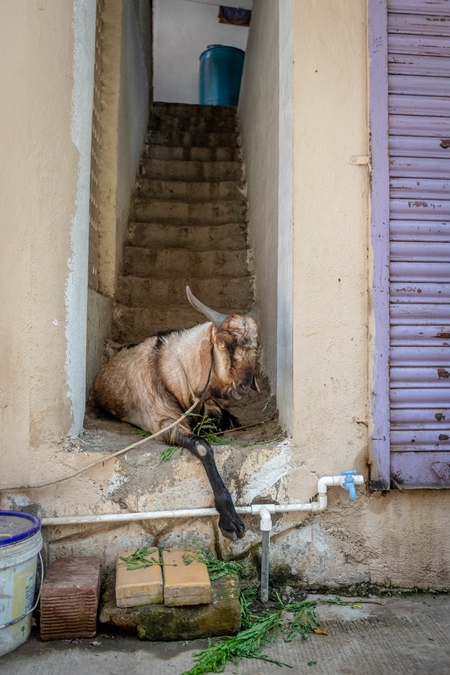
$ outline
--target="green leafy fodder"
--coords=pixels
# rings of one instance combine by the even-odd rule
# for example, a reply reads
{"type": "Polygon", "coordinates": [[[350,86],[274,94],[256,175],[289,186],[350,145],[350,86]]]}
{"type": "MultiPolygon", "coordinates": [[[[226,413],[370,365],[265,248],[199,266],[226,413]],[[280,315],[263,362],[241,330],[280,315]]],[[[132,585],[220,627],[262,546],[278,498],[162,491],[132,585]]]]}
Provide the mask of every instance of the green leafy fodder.
{"type": "Polygon", "coordinates": [[[199,550],[192,551],[184,555],[183,559],[186,565],[190,564],[194,560],[205,563],[208,570],[211,581],[218,579],[226,575],[236,575],[240,578],[242,577],[243,569],[242,565],[236,561],[230,560],[229,561],[217,559],[209,550],[200,543],[194,540],[193,543],[199,550]]]}
{"type": "Polygon", "coordinates": [[[229,636],[222,638],[215,644],[201,651],[194,652],[193,656],[195,663],[194,667],[182,675],[206,675],[206,673],[219,673],[223,671],[227,662],[237,663],[243,658],[252,658],[267,661],[282,666],[293,667],[288,664],[271,659],[263,652],[265,645],[273,643],[280,633],[287,643],[300,634],[302,639],[306,639],[311,632],[326,633],[317,629],[319,622],[316,610],[319,604],[337,604],[344,605],[352,603],[343,602],[338,598],[326,600],[319,599],[315,600],[284,603],[277,594],[275,609],[255,613],[251,608],[256,598],[256,591],[243,591],[240,596],[242,619],[242,630],[235,636],[229,636]],[[286,621],[285,613],[291,617],[286,621]]]}
{"type": "Polygon", "coordinates": [[[232,440],[221,437],[223,432],[218,432],[216,420],[208,416],[195,413],[189,413],[185,416],[195,418],[198,420],[193,429],[193,433],[207,440],[210,445],[218,444],[223,445],[227,445],[232,444],[232,440]]]}
{"type": "Polygon", "coordinates": [[[178,446],[171,446],[161,452],[160,458],[159,460],[159,464],[163,463],[169,459],[179,450],[181,455],[183,450],[183,449],[178,446]]]}
{"type": "Polygon", "coordinates": [[[156,565],[161,566],[165,565],[160,559],[158,549],[154,548],[150,549],[146,546],[136,550],[132,555],[126,557],[120,556],[119,557],[122,562],[119,564],[127,564],[127,571],[134,570],[150,567],[156,565]],[[149,560],[148,556],[152,556],[149,560]]]}
{"type": "MultiPolygon", "coordinates": [[[[184,416],[195,418],[198,420],[193,429],[193,433],[205,439],[211,445],[226,445],[233,444],[231,440],[219,436],[223,432],[218,432],[216,421],[208,416],[195,413],[188,413],[184,416]]],[[[171,446],[161,452],[159,464],[161,464],[168,460],[179,450],[181,455],[183,449],[178,446],[171,446]]]]}

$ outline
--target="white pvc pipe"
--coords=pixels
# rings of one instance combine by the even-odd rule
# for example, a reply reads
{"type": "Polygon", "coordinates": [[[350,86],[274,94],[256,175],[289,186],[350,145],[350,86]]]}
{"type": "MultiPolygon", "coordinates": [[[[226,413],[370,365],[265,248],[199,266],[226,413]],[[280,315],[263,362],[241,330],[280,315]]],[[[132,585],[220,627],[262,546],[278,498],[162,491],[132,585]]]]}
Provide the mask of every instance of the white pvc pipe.
{"type": "MultiPolygon", "coordinates": [[[[193,508],[189,509],[108,514],[79,516],[55,517],[44,518],[40,521],[42,526],[51,526],[74,525],[90,523],[121,522],[143,520],[168,519],[194,517],[216,516],[218,513],[215,508],[193,508]]],[[[236,507],[236,513],[243,515],[259,515],[262,509],[270,514],[275,513],[308,512],[316,513],[325,510],[327,506],[327,487],[343,485],[345,476],[326,476],[318,479],[318,501],[303,503],[297,503],[280,505],[276,504],[255,504],[248,506],[236,507]]],[[[364,485],[364,477],[360,475],[353,475],[355,485],[364,485]]]]}

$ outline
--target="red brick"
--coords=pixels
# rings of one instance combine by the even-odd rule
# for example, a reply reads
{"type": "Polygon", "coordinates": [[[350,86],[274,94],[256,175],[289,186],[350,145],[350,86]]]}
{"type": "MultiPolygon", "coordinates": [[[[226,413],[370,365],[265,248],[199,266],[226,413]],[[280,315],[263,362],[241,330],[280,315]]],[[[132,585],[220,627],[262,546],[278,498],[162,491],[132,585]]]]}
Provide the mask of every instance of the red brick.
{"type": "Polygon", "coordinates": [[[101,563],[99,558],[91,556],[89,557],[73,557],[61,558],[52,563],[48,569],[42,588],[40,604],[40,636],[44,640],[92,637],[96,636],[97,620],[97,612],[101,579],[101,563]]]}

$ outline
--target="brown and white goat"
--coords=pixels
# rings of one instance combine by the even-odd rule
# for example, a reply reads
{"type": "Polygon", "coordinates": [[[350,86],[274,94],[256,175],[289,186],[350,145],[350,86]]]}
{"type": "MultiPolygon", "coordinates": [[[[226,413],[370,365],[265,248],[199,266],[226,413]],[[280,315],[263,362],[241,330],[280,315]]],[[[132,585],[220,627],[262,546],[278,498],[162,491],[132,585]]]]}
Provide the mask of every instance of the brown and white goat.
{"type": "MultiPolygon", "coordinates": [[[[94,396],[99,405],[120,419],[154,433],[174,422],[199,398],[199,404],[194,411],[214,418],[219,430],[225,430],[236,424],[237,420],[227,409],[230,402],[241,401],[252,387],[258,390],[255,378],[258,344],[258,331],[256,321],[249,316],[219,314],[196,299],[187,286],[186,291],[191,305],[210,321],[189,329],[160,333],[135,346],[123,348],[98,372],[93,385],[94,396]]],[[[214,494],[215,507],[219,513],[219,526],[224,536],[232,540],[244,537],[245,526],[236,513],[231,497],[217,469],[212,448],[206,440],[194,434],[188,416],[161,437],[165,442],[186,448],[202,462],[214,494]]]]}

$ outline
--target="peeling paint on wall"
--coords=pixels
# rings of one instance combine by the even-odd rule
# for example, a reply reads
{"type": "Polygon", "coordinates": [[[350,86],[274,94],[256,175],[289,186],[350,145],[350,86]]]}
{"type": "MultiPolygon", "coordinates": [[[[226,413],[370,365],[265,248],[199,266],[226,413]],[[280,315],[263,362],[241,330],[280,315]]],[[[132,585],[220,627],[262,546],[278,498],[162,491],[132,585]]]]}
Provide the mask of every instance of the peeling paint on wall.
{"type": "Polygon", "coordinates": [[[287,439],[278,445],[279,453],[268,461],[260,468],[252,474],[243,491],[243,498],[245,503],[251,503],[259,495],[268,490],[289,473],[290,467],[290,444],[287,439]]]}

